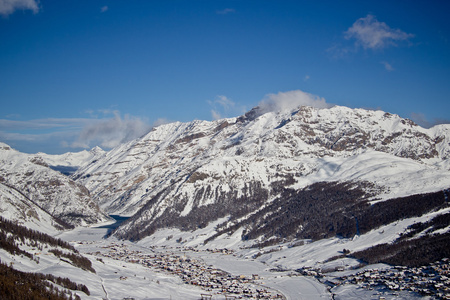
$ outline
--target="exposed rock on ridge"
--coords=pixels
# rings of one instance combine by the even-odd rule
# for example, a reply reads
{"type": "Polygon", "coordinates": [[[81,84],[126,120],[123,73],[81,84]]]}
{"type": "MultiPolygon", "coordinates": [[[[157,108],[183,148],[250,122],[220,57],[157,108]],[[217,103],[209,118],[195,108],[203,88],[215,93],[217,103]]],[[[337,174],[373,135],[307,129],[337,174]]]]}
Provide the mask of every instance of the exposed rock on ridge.
{"type": "Polygon", "coordinates": [[[447,188],[450,177],[450,126],[442,125],[429,129],[422,128],[411,121],[382,111],[372,111],[335,106],[328,109],[301,107],[291,112],[260,114],[257,108],[241,117],[208,122],[200,121],[167,124],[155,128],[143,137],[113,149],[96,162],[79,170],[74,176],[75,180],[85,185],[108,213],[134,215],[118,232],[124,238],[131,232],[141,232],[140,238],[162,227],[175,226],[186,230],[201,226],[220,217],[229,216],[233,219],[242,218],[266,205],[278,197],[285,188],[301,189],[315,182],[339,181],[372,183],[371,197],[385,199],[447,188]]]}

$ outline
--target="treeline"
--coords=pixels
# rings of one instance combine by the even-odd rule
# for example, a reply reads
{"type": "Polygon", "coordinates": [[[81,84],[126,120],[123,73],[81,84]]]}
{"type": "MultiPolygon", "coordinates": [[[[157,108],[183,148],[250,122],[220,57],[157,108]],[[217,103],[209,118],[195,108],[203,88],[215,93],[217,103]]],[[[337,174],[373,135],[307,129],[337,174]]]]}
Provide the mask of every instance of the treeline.
{"type": "Polygon", "coordinates": [[[205,242],[225,233],[231,233],[241,227],[246,228],[242,236],[243,241],[262,237],[262,241],[253,246],[258,247],[264,247],[288,240],[301,239],[311,239],[316,240],[336,235],[351,236],[356,233],[356,223],[351,211],[357,211],[361,206],[366,205],[364,201],[368,196],[361,185],[357,187],[352,183],[320,182],[301,190],[284,189],[279,197],[266,206],[244,220],[233,224],[225,223],[218,227],[218,233],[210,238],[205,242]]]}
{"type": "Polygon", "coordinates": [[[428,235],[413,239],[402,239],[392,244],[381,244],[359,252],[352,253],[351,256],[360,260],[368,264],[380,263],[384,263],[392,265],[400,265],[414,267],[422,266],[442,259],[443,258],[450,258],[450,231],[444,234],[428,235]]]}
{"type": "Polygon", "coordinates": [[[339,235],[346,237],[353,236],[357,230],[354,214],[363,209],[367,204],[365,200],[368,196],[362,186],[356,186],[352,183],[320,182],[301,190],[286,189],[279,197],[266,207],[242,222],[247,229],[242,236],[244,240],[257,238],[263,236],[264,245],[272,244],[268,239],[272,237],[272,243],[276,243],[281,240],[308,239],[316,240],[339,235]]]}
{"type": "MultiPolygon", "coordinates": [[[[193,230],[204,227],[210,222],[226,216],[231,216],[232,219],[237,219],[248,214],[262,206],[267,200],[269,196],[268,190],[263,187],[261,182],[248,182],[242,191],[240,197],[237,190],[231,190],[227,192],[220,192],[218,188],[214,189],[210,186],[204,186],[197,190],[194,196],[193,203],[193,209],[185,216],[179,216],[184,209],[188,199],[177,199],[173,201],[177,204],[164,212],[161,216],[157,217],[149,222],[142,222],[138,225],[140,217],[148,212],[152,206],[156,205],[161,197],[165,197],[172,190],[169,188],[161,192],[149,201],[133,216],[124,223],[129,226],[129,230],[125,232],[120,231],[120,227],[114,232],[118,238],[136,241],[152,234],[159,228],[171,227],[175,227],[185,231],[193,230]],[[216,203],[200,206],[200,203],[206,198],[214,198],[216,203]]],[[[177,197],[183,197],[182,195],[177,197]]]]}
{"type": "Polygon", "coordinates": [[[52,253],[56,256],[60,258],[63,257],[69,259],[72,263],[75,266],[84,270],[87,270],[93,273],[96,273],[95,269],[92,267],[92,263],[90,260],[83,256],[72,253],[66,253],[60,250],[56,249],[52,249],[48,251],[52,253]]]}
{"type": "Polygon", "coordinates": [[[382,201],[370,206],[359,214],[358,217],[361,233],[367,232],[375,228],[406,218],[418,217],[426,213],[446,207],[449,205],[448,201],[446,197],[445,191],[431,193],[414,195],[382,201]]]}
{"type": "Polygon", "coordinates": [[[8,232],[14,235],[14,239],[22,240],[20,241],[24,242],[26,238],[34,242],[39,242],[47,244],[52,246],[65,248],[74,252],[78,252],[75,248],[67,242],[63,241],[63,240],[52,237],[47,234],[34,230],[28,228],[17,224],[0,216],[0,231],[4,232],[8,232]]]}
{"type": "Polygon", "coordinates": [[[21,272],[12,268],[1,262],[0,263],[0,298],[4,300],[77,300],[81,299],[77,294],[73,295],[72,290],[78,290],[90,295],[88,288],[84,285],[80,285],[73,282],[66,278],[62,278],[49,275],[21,272]],[[50,281],[59,285],[68,290],[61,290],[49,282],[50,281]]]}
{"type": "Polygon", "coordinates": [[[421,222],[415,223],[407,227],[407,232],[401,234],[400,239],[410,238],[419,233],[426,230],[427,231],[424,233],[429,233],[434,231],[448,227],[450,224],[450,213],[446,213],[446,214],[437,215],[437,216],[430,220],[426,222],[421,222]]]}
{"type": "Polygon", "coordinates": [[[369,183],[357,183],[319,182],[301,190],[286,189],[280,196],[264,208],[253,214],[248,218],[239,222],[232,223],[226,222],[217,228],[217,234],[209,238],[207,242],[225,233],[231,233],[240,228],[246,228],[242,236],[242,240],[261,239],[254,247],[262,247],[296,239],[306,239],[317,240],[337,236],[349,238],[357,234],[362,234],[379,227],[402,219],[420,216],[433,210],[437,210],[448,205],[444,192],[430,193],[392,199],[376,203],[371,205],[367,199],[371,196],[366,191],[372,188],[369,183]]]}
{"type": "Polygon", "coordinates": [[[204,186],[197,190],[193,199],[193,209],[185,216],[180,216],[189,199],[174,199],[175,206],[148,222],[140,222],[141,215],[149,211],[152,206],[156,205],[161,197],[165,197],[170,192],[170,188],[161,192],[152,199],[127,222],[128,228],[126,232],[119,230],[117,237],[127,239],[138,240],[152,234],[159,228],[176,227],[184,231],[189,231],[204,227],[210,222],[229,215],[229,220],[216,227],[217,233],[206,240],[205,244],[223,234],[231,234],[241,227],[245,229],[242,235],[243,240],[259,240],[253,247],[261,247],[299,239],[307,239],[316,240],[338,236],[345,238],[350,238],[358,234],[363,234],[380,227],[402,219],[416,217],[448,206],[448,196],[445,191],[395,198],[371,204],[369,200],[373,195],[369,192],[375,188],[370,182],[319,182],[299,190],[284,188],[285,182],[290,182],[291,178],[282,178],[282,180],[271,185],[271,191],[281,195],[268,204],[269,192],[258,182],[248,182],[238,198],[236,189],[221,194],[210,186],[204,186]],[[206,198],[215,198],[215,203],[202,206],[198,205],[206,198]]]}
{"type": "Polygon", "coordinates": [[[0,218],[0,248],[5,250],[14,255],[23,255],[33,260],[33,255],[30,253],[23,250],[18,246],[17,242],[26,243],[33,247],[42,248],[42,244],[66,249],[70,252],[64,252],[57,249],[52,249],[48,251],[59,257],[63,257],[69,259],[74,266],[95,273],[95,269],[92,267],[92,263],[88,258],[81,256],[77,250],[71,245],[63,240],[54,238],[44,233],[36,231],[14,223],[1,217],[0,218]]]}
{"type": "Polygon", "coordinates": [[[431,233],[450,226],[450,213],[435,216],[433,219],[424,222],[420,222],[410,225],[405,233],[401,234],[399,238],[394,242],[390,244],[383,244],[375,246],[359,252],[352,253],[351,256],[369,264],[378,263],[385,263],[393,265],[401,265],[415,267],[425,265],[443,258],[450,258],[450,231],[443,234],[433,234],[431,233]],[[420,237],[414,237],[419,234],[423,234],[420,237]]]}
{"type": "Polygon", "coordinates": [[[15,238],[13,235],[9,235],[4,231],[0,231],[0,248],[5,250],[13,255],[23,255],[31,259],[33,258],[33,255],[19,248],[17,244],[16,243],[15,238]]]}

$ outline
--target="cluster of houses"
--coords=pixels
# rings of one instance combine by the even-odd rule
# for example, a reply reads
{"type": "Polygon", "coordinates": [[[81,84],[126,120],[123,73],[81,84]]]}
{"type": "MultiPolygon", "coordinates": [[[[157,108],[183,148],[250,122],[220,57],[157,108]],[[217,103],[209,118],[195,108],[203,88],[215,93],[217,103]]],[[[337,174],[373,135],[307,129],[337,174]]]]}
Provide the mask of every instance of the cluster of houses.
{"type": "Polygon", "coordinates": [[[126,245],[122,245],[114,243],[104,248],[109,248],[109,252],[96,252],[95,254],[114,259],[127,261],[133,263],[138,263],[147,267],[163,271],[180,277],[184,283],[199,286],[208,293],[201,296],[206,299],[208,295],[219,294],[226,296],[229,299],[284,299],[284,296],[256,283],[258,275],[254,274],[251,279],[245,276],[234,276],[228,273],[205,264],[202,261],[184,256],[177,255],[171,252],[165,251],[163,252],[143,253],[139,251],[129,249],[126,245]]]}
{"type": "MultiPolygon", "coordinates": [[[[417,267],[411,267],[397,266],[381,270],[377,269],[368,269],[352,275],[336,277],[332,280],[328,279],[327,283],[334,285],[351,284],[357,284],[368,289],[373,289],[379,287],[385,287],[393,291],[409,291],[418,293],[422,295],[429,296],[435,299],[450,299],[450,261],[447,257],[443,259],[427,266],[417,267]]],[[[319,269],[306,268],[298,270],[302,275],[311,276],[324,277],[319,269]]]]}

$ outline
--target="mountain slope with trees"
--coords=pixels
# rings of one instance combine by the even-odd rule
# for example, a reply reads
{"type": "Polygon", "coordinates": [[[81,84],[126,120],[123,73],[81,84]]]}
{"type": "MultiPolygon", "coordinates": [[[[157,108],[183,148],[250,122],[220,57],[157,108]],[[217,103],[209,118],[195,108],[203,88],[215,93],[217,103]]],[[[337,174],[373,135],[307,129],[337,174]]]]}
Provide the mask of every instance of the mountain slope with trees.
{"type": "MultiPolygon", "coordinates": [[[[238,229],[237,224],[266,228],[259,223],[275,224],[279,217],[275,212],[283,212],[285,207],[295,208],[297,195],[311,193],[315,195],[309,203],[315,207],[314,216],[321,220],[329,217],[328,208],[334,219],[349,206],[357,213],[378,202],[419,194],[441,191],[447,188],[450,177],[450,125],[440,125],[427,130],[406,119],[384,112],[342,107],[316,108],[303,106],[290,111],[268,112],[256,107],[241,117],[214,121],[178,122],[159,126],[141,138],[114,148],[96,162],[82,168],[72,176],[75,181],[86,186],[102,208],[109,213],[132,217],[114,232],[117,237],[138,240],[162,228],[176,227],[186,231],[201,228],[220,218],[228,218],[228,222],[220,226],[238,229]],[[328,198],[322,204],[320,195],[337,195],[338,199],[328,198]],[[265,219],[254,219],[266,212],[265,219]],[[328,204],[334,200],[335,206],[328,204]]],[[[283,229],[259,235],[249,230],[249,239],[264,236],[260,242],[281,237],[293,238],[312,223],[288,212],[283,229]]],[[[355,216],[344,214],[333,227],[329,234],[340,234],[341,229],[354,226],[355,216]]],[[[303,205],[300,215],[306,215],[303,205]]]]}

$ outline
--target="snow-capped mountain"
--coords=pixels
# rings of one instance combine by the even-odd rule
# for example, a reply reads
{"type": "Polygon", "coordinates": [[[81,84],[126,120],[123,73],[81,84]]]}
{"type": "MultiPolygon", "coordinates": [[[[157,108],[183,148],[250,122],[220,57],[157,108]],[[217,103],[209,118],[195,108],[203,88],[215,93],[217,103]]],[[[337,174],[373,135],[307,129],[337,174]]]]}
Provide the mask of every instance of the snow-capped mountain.
{"type": "MultiPolygon", "coordinates": [[[[441,190],[450,187],[450,125],[441,125],[426,129],[398,116],[381,111],[373,111],[336,106],[322,109],[302,106],[292,111],[263,113],[258,107],[240,117],[213,121],[178,122],[159,126],[141,138],[115,148],[96,161],[79,169],[72,178],[86,186],[102,208],[109,213],[134,216],[116,232],[121,237],[140,239],[163,227],[176,227],[186,230],[205,226],[210,222],[226,216],[229,220],[221,226],[229,228],[273,203],[284,204],[280,199],[288,188],[291,192],[287,197],[293,201],[299,196],[291,191],[308,191],[308,187],[320,182],[329,182],[332,186],[342,188],[350,195],[352,191],[359,191],[354,195],[359,199],[377,201],[416,194],[441,190]]],[[[314,186],[313,193],[318,193],[315,188],[327,188],[322,186],[314,186]]],[[[298,223],[296,228],[302,228],[303,224],[298,223]]]]}
{"type": "Polygon", "coordinates": [[[2,200],[1,209],[7,211],[8,219],[16,220],[21,223],[33,224],[39,227],[61,228],[63,223],[71,225],[85,225],[108,219],[100,210],[98,206],[91,198],[87,189],[59,172],[52,170],[40,156],[27,154],[16,151],[4,143],[0,143],[0,196],[2,200]],[[63,221],[58,223],[58,219],[63,221]]]}
{"type": "Polygon", "coordinates": [[[98,159],[106,153],[104,150],[97,146],[88,151],[84,150],[79,152],[68,152],[63,154],[57,155],[53,155],[40,152],[35,155],[39,156],[49,165],[49,167],[66,175],[70,175],[74,173],[77,169],[89,163],[94,160],[98,159]]]}

